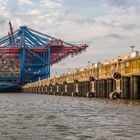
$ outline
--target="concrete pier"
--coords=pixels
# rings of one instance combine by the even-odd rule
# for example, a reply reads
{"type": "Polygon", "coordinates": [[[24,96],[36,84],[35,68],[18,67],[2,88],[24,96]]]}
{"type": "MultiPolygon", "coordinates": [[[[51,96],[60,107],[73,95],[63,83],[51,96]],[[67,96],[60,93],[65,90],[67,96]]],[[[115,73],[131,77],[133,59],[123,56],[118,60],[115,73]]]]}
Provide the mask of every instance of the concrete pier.
{"type": "Polygon", "coordinates": [[[52,84],[42,86],[26,88],[23,88],[23,92],[32,93],[46,94],[50,95],[69,96],[77,96],[86,97],[105,98],[109,98],[116,99],[114,98],[131,99],[140,99],[140,76],[138,75],[132,75],[131,77],[129,76],[124,76],[119,79],[115,80],[117,79],[110,78],[98,80],[90,81],[85,81],[79,82],[78,80],[74,80],[73,83],[62,82],[64,83],[62,84],[60,84],[56,83],[52,85],[52,84]]]}
{"type": "Polygon", "coordinates": [[[24,92],[31,93],[36,93],[54,95],[71,96],[78,97],[76,96],[83,97],[105,98],[118,99],[116,98],[129,99],[140,99],[140,56],[136,56],[130,55],[129,56],[125,56],[121,58],[113,59],[112,61],[108,61],[104,63],[99,63],[95,64],[91,67],[86,68],[81,70],[77,70],[76,72],[66,73],[57,77],[53,77],[49,79],[46,79],[42,80],[32,83],[27,84],[22,88],[24,92]]]}
{"type": "Polygon", "coordinates": [[[138,75],[132,75],[131,78],[131,96],[130,94],[131,98],[132,99],[140,99],[140,76],[138,75]]]}
{"type": "Polygon", "coordinates": [[[129,77],[124,76],[126,77],[122,77],[121,82],[121,87],[122,91],[121,94],[121,98],[125,99],[129,99],[130,97],[131,90],[130,89],[131,84],[130,81],[131,78],[129,77]]]}

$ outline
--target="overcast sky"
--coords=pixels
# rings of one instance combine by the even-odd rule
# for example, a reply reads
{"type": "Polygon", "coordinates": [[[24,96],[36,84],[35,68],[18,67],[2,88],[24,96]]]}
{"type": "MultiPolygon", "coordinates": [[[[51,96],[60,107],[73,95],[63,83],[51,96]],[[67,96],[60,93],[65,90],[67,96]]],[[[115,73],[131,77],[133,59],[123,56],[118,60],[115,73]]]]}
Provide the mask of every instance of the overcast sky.
{"type": "Polygon", "coordinates": [[[119,55],[127,54],[131,51],[129,46],[134,45],[136,50],[140,50],[140,0],[0,0],[0,37],[7,34],[8,28],[8,21],[11,20],[15,29],[22,25],[26,25],[34,29],[51,35],[62,39],[68,42],[75,43],[88,43],[89,47],[86,52],[74,57],[69,57],[56,65],[52,66],[52,74],[61,73],[65,71],[69,68],[85,67],[90,60],[92,64],[100,60],[110,59],[119,55]]]}

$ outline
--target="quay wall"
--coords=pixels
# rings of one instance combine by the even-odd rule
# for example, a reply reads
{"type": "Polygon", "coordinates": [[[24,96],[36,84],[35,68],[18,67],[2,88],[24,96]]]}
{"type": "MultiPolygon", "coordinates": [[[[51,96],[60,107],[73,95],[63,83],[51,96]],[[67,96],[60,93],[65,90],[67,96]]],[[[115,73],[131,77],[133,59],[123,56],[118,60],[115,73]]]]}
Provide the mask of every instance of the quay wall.
{"type": "Polygon", "coordinates": [[[111,98],[116,99],[114,98],[133,99],[140,99],[140,56],[138,55],[134,56],[131,54],[132,55],[125,56],[110,60],[111,61],[100,62],[84,69],[79,69],[73,72],[69,72],[56,77],[51,77],[50,79],[46,79],[24,85],[22,89],[24,91],[22,92],[33,93],[38,93],[55,95],[80,96],[90,97],[107,98],[111,98]]]}

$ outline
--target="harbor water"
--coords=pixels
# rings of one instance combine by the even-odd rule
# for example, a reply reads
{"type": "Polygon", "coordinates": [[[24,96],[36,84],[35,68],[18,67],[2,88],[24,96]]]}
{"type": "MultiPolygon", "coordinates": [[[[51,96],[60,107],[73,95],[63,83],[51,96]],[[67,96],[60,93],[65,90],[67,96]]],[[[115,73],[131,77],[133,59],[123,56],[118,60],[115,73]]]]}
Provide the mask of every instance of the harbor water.
{"type": "Polygon", "coordinates": [[[140,101],[122,100],[115,100],[94,98],[90,98],[62,96],[58,96],[38,94],[16,93],[1,93],[0,96],[0,140],[140,140],[140,101]]]}

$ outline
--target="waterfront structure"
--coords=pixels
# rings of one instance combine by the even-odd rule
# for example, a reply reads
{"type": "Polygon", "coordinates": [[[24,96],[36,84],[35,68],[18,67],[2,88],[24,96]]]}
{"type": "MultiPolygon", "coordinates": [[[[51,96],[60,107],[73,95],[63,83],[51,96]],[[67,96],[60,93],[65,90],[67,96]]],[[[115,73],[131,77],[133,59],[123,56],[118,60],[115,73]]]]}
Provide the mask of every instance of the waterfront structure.
{"type": "Polygon", "coordinates": [[[94,97],[111,98],[123,98],[140,99],[140,56],[138,51],[134,52],[131,53],[131,54],[115,58],[114,59],[102,62],[89,66],[83,69],[77,69],[76,71],[65,73],[59,76],[53,77],[35,82],[33,83],[26,84],[23,88],[23,92],[34,93],[39,93],[50,94],[59,95],[80,96],[94,97]]]}

